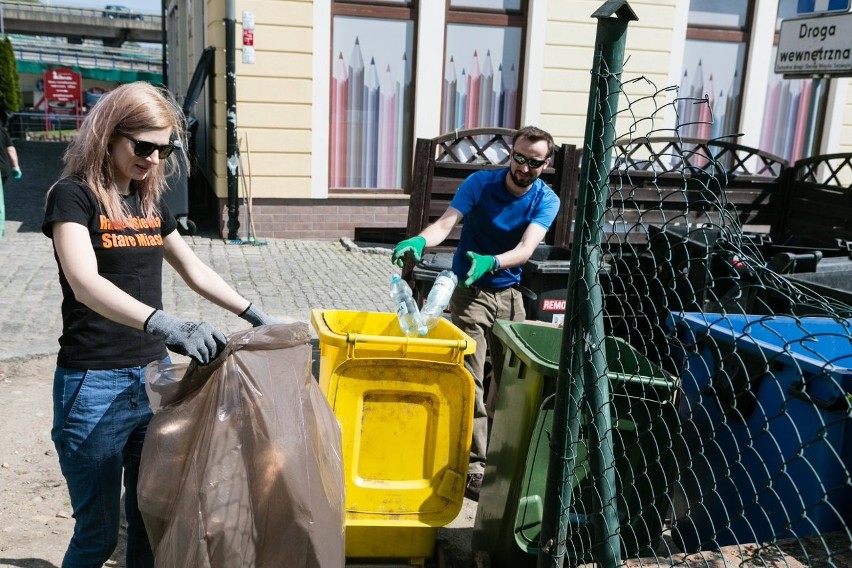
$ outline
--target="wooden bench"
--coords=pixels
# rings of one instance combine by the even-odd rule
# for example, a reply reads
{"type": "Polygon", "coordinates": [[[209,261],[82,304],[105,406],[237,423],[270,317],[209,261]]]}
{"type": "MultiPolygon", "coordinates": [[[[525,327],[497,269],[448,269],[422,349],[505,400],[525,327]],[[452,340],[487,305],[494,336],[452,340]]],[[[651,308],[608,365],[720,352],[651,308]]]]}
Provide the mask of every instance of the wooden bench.
{"type": "Polygon", "coordinates": [[[782,181],[782,199],[771,232],[777,239],[787,236],[829,243],[835,242],[848,248],[852,242],[852,153],[813,156],[799,161],[786,171],[782,181]]]}
{"type": "Polygon", "coordinates": [[[725,226],[753,232],[767,232],[776,218],[775,211],[781,198],[779,179],[788,164],[784,159],[756,149],[728,142],[681,138],[639,138],[617,141],[614,149],[606,216],[607,224],[613,227],[609,237],[610,244],[645,242],[649,226],[697,226],[708,224],[725,226]]]}

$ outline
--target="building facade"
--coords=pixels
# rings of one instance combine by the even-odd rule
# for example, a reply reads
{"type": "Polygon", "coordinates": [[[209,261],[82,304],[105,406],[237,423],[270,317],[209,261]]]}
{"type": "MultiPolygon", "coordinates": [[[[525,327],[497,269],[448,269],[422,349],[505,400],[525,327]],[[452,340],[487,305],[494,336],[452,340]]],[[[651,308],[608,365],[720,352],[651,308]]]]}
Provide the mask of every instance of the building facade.
{"type": "MultiPolygon", "coordinates": [[[[318,238],[356,237],[360,230],[402,230],[406,224],[413,141],[468,127],[538,125],[552,132],[558,143],[583,144],[596,23],[591,16],[604,2],[597,0],[233,0],[236,39],[236,119],[241,165],[239,204],[249,204],[255,232],[263,237],[318,238]],[[253,16],[253,34],[244,35],[244,28],[253,16]]],[[[648,116],[665,107],[652,123],[654,133],[705,138],[725,137],[793,160],[813,154],[852,151],[852,98],[846,77],[785,79],[773,72],[780,21],[800,16],[798,0],[636,0],[628,3],[639,19],[629,25],[625,55],[622,104],[635,104],[633,117],[619,119],[618,134],[627,134],[638,113],[648,116]]],[[[232,4],[218,0],[165,0],[168,86],[177,94],[185,93],[202,50],[211,45],[217,50],[211,79],[192,111],[199,121],[196,141],[200,178],[217,197],[224,235],[227,218],[226,9],[232,4]]],[[[240,214],[240,235],[245,235],[245,216],[240,214]]]]}

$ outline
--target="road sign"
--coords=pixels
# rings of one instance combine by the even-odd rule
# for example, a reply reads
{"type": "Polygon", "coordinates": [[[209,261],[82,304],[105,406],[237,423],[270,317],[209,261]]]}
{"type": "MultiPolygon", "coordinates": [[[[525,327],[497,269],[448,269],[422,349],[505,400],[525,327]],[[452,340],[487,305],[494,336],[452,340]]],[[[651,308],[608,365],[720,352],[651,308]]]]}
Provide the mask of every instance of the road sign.
{"type": "Polygon", "coordinates": [[[831,75],[835,76],[852,75],[852,13],[839,14],[782,20],[774,72],[786,75],[831,75]]]}
{"type": "Polygon", "coordinates": [[[48,70],[44,72],[44,77],[45,99],[49,101],[53,101],[61,103],[66,103],[73,102],[78,105],[82,96],[82,84],[81,75],[69,69],[61,68],[48,70]]]}
{"type": "Polygon", "coordinates": [[[849,11],[852,0],[798,0],[797,9],[797,14],[811,14],[823,12],[845,12],[849,11]]]}

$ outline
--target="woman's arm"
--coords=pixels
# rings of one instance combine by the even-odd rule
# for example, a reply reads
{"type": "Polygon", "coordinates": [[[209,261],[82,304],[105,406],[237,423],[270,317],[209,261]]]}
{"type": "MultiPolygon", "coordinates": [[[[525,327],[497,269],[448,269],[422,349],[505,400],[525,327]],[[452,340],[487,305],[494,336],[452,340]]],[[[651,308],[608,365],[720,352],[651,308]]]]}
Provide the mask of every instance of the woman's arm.
{"type": "Polygon", "coordinates": [[[250,302],[239,294],[230,286],[211,268],[199,259],[182,238],[176,230],[164,238],[164,246],[165,258],[192,290],[213,303],[239,316],[249,307],[250,302]]]}
{"type": "Polygon", "coordinates": [[[13,169],[20,169],[19,164],[19,160],[17,152],[15,146],[10,146],[6,149],[10,159],[10,164],[13,169]]]}
{"type": "Polygon", "coordinates": [[[77,300],[99,314],[109,319],[134,328],[142,330],[146,320],[155,309],[135,299],[98,274],[97,262],[88,230],[85,226],[71,222],[55,222],[53,226],[53,241],[62,269],[77,300]]]}

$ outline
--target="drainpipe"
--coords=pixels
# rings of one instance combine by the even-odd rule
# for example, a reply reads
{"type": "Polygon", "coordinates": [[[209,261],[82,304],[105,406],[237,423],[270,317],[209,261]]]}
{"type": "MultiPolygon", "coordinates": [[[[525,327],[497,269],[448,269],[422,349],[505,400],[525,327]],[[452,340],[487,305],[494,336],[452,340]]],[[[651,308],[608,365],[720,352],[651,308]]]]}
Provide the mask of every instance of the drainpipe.
{"type": "Polygon", "coordinates": [[[162,63],[162,83],[164,87],[168,88],[169,84],[168,79],[167,35],[166,16],[167,18],[166,4],[161,0],[161,41],[162,63]]]}
{"type": "Polygon", "coordinates": [[[226,80],[226,112],[227,130],[226,141],[227,163],[227,174],[228,240],[234,241],[239,240],[238,233],[239,226],[238,187],[238,155],[236,125],[236,87],[235,64],[235,0],[226,0],[225,28],[226,34],[226,56],[225,60],[226,80]]]}

